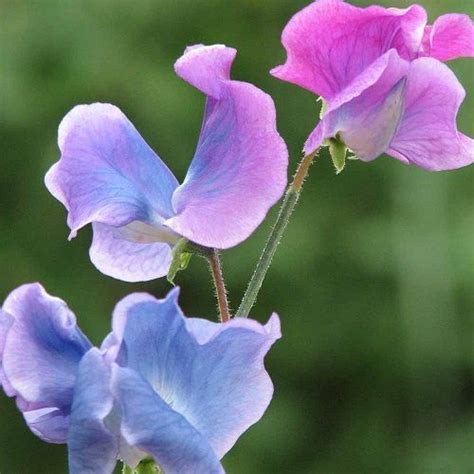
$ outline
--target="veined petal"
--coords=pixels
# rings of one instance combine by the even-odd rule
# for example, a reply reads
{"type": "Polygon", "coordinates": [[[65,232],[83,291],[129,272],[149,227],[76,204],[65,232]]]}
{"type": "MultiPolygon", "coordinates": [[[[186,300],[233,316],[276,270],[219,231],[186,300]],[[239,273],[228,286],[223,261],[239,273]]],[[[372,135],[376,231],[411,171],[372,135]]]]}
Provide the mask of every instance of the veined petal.
{"type": "Polygon", "coordinates": [[[276,113],[272,99],[265,93],[249,83],[234,81],[229,78],[231,64],[237,51],[220,45],[190,47],[176,63],[175,68],[178,75],[208,95],[203,125],[196,152],[184,182],[173,194],[173,205],[176,215],[165,221],[165,225],[194,242],[208,247],[227,248],[235,245],[246,239],[262,221],[270,208],[282,195],[286,185],[288,157],[286,146],[276,130],[276,113]]]}
{"type": "Polygon", "coordinates": [[[426,23],[426,12],[421,6],[414,5],[404,10],[392,8],[387,9],[377,6],[359,8],[339,0],[319,0],[309,5],[293,17],[283,31],[282,41],[287,53],[287,60],[285,64],[270,71],[275,77],[293,83],[309,90],[323,97],[328,103],[378,58],[394,47],[401,57],[408,60],[416,57],[421,41],[424,27],[426,23]]]}
{"type": "Polygon", "coordinates": [[[224,470],[206,438],[197,430],[181,415],[170,407],[137,372],[126,368],[115,367],[113,381],[114,393],[121,406],[122,416],[121,432],[127,443],[144,451],[152,456],[157,464],[168,474],[181,474],[185,473],[202,474],[223,474],[224,470]]]}
{"type": "Polygon", "coordinates": [[[136,295],[128,298],[118,305],[115,311],[120,317],[119,327],[123,328],[123,323],[125,316],[127,320],[123,334],[123,342],[117,362],[138,372],[173,410],[179,413],[208,440],[214,450],[220,458],[231,448],[241,434],[261,418],[270,401],[274,389],[263,364],[264,357],[271,346],[280,336],[279,320],[275,314],[265,327],[252,320],[239,318],[227,323],[213,323],[197,319],[185,320],[177,303],[177,291],[170,293],[165,300],[152,300],[148,295],[136,295]]]}
{"type": "Polygon", "coordinates": [[[461,57],[474,57],[474,26],[472,21],[468,15],[460,14],[446,14],[439,17],[433,24],[426,27],[423,38],[421,56],[429,56],[442,61],[447,61],[461,57]]]}
{"type": "Polygon", "coordinates": [[[40,284],[28,284],[18,288],[8,295],[2,309],[14,318],[4,340],[1,362],[2,370],[2,378],[6,379],[7,395],[16,396],[19,408],[23,411],[26,421],[34,433],[48,442],[62,443],[66,441],[65,436],[67,432],[72,395],[79,363],[84,354],[89,350],[91,344],[76,325],[76,318],[63,301],[47,294],[40,284]]]}
{"type": "MultiPolygon", "coordinates": [[[[168,272],[172,257],[172,251],[169,243],[152,241],[140,243],[131,239],[128,234],[131,230],[127,226],[118,228],[101,223],[93,222],[93,239],[90,251],[90,257],[93,264],[104,274],[128,282],[146,281],[165,276],[168,272]]],[[[146,238],[146,234],[143,229],[142,237],[146,238]]]]}
{"type": "Polygon", "coordinates": [[[402,114],[405,94],[405,82],[404,78],[409,68],[409,63],[401,58],[395,50],[390,50],[378,59],[369,67],[353,82],[354,88],[347,87],[343,92],[335,97],[321,121],[309,137],[303,150],[307,154],[311,153],[324,144],[326,139],[338,136],[359,158],[365,161],[373,160],[386,151],[399,125],[402,114]]]}
{"type": "Polygon", "coordinates": [[[80,363],[71,414],[70,427],[68,435],[69,470],[70,474],[112,474],[119,455],[119,432],[111,432],[107,426],[107,417],[111,415],[114,404],[114,400],[111,388],[111,366],[104,361],[102,356],[98,350],[94,348],[88,352],[80,363]]]}
{"type": "Polygon", "coordinates": [[[95,103],[97,104],[75,106],[65,117],[59,127],[58,142],[62,157],[48,172],[45,178],[46,185],[51,193],[62,202],[69,212],[68,221],[72,237],[82,226],[95,221],[117,227],[125,225],[133,221],[140,221],[151,224],[159,224],[173,214],[171,202],[172,194],[178,184],[175,178],[166,166],[151,149],[123,113],[114,105],[95,103]]]}
{"type": "Polygon", "coordinates": [[[457,113],[465,95],[465,91],[454,74],[447,66],[432,58],[420,58],[411,63],[407,81],[404,113],[399,127],[390,145],[389,155],[428,170],[435,171],[455,169],[472,164],[474,160],[474,144],[472,139],[458,132],[456,122],[457,113]]]}
{"type": "MultiPolygon", "coordinates": [[[[115,361],[122,343],[125,327],[127,323],[129,312],[133,307],[141,303],[149,302],[156,303],[156,298],[149,294],[145,293],[133,293],[120,300],[115,307],[112,316],[112,331],[103,342],[101,346],[101,350],[106,356],[108,361],[115,361]]],[[[169,293],[177,292],[179,295],[179,288],[175,288],[169,293]]]]}
{"type": "Polygon", "coordinates": [[[265,326],[246,318],[234,319],[226,324],[214,323],[214,330],[207,338],[203,336],[204,331],[209,331],[207,321],[197,319],[193,320],[191,331],[194,337],[202,342],[199,352],[198,363],[194,364],[192,374],[188,379],[187,391],[188,395],[187,406],[182,409],[183,415],[207,438],[219,457],[223,457],[232,447],[242,434],[262,417],[273,396],[273,385],[264,365],[264,358],[273,343],[281,337],[279,317],[274,314],[265,326]]]}

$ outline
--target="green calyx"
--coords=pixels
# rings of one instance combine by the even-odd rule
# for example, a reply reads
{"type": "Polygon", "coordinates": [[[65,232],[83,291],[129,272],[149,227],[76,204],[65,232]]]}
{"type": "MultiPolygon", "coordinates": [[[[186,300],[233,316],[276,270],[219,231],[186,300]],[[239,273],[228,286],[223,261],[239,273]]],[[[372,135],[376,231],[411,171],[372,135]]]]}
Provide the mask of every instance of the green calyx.
{"type": "Polygon", "coordinates": [[[167,279],[172,285],[178,272],[186,269],[193,254],[196,254],[207,259],[209,255],[211,255],[213,250],[209,248],[201,246],[190,241],[185,238],[181,238],[175,245],[172,252],[172,261],[167,275],[167,279]]]}
{"type": "Polygon", "coordinates": [[[328,139],[329,152],[335,168],[336,170],[336,174],[339,174],[345,167],[347,150],[348,150],[346,146],[338,136],[328,139]]]}
{"type": "Polygon", "coordinates": [[[146,460],[142,460],[136,468],[131,468],[124,463],[123,467],[122,474],[163,474],[163,471],[155,464],[153,460],[149,459],[144,459],[146,460]]]}

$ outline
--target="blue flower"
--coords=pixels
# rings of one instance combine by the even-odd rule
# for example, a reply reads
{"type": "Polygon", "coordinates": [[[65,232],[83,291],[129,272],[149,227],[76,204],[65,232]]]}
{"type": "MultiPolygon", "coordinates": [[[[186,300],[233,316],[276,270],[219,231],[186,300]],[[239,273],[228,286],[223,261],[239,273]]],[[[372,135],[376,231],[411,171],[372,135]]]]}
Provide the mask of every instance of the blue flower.
{"type": "Polygon", "coordinates": [[[7,298],[0,312],[0,382],[7,395],[14,396],[31,430],[45,441],[68,444],[70,473],[111,474],[119,458],[134,468],[143,458],[152,457],[166,474],[181,473],[224,473],[220,460],[231,448],[243,432],[260,419],[272,398],[273,386],[262,362],[271,345],[280,337],[279,318],[274,314],[266,325],[241,318],[225,323],[215,323],[201,319],[184,317],[177,303],[178,291],[173,289],[163,301],[142,293],[132,294],[118,303],[113,313],[113,329],[100,348],[94,348],[77,326],[75,317],[64,302],[47,294],[40,284],[29,284],[14,290],[7,298]]]}

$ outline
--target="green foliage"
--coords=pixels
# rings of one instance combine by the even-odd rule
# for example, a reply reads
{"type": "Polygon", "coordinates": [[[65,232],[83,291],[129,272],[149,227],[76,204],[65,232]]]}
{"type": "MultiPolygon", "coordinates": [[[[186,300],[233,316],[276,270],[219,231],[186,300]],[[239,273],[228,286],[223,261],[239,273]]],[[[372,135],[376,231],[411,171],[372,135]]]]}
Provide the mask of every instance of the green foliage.
{"type": "MultiPolygon", "coordinates": [[[[223,461],[229,474],[266,474],[284,472],[295,474],[427,474],[472,472],[473,368],[472,340],[474,305],[474,167],[450,173],[428,173],[385,157],[368,164],[356,160],[343,174],[335,176],[326,150],[311,169],[299,203],[251,316],[264,322],[276,310],[282,319],[283,337],[271,351],[266,364],[275,384],[275,398],[263,419],[244,435],[223,461]]],[[[98,344],[110,329],[110,314],[118,299],[134,291],[148,291],[161,298],[171,287],[165,279],[142,284],[126,284],[101,275],[88,260],[91,231],[85,228],[74,241],[68,243],[64,209],[44,188],[43,174],[58,157],[55,132],[62,117],[74,104],[98,101],[114,103],[124,111],[151,146],[182,179],[195,149],[202,116],[203,97],[174,74],[173,62],[190,43],[225,43],[239,49],[233,77],[255,83],[275,97],[279,130],[289,145],[292,175],[303,144],[319,116],[311,93],[272,78],[267,71],[285,59],[279,36],[288,18],[310,0],[140,0],[0,1],[0,279],[0,300],[22,282],[41,281],[48,291],[65,299],[76,313],[82,329],[98,344]]],[[[0,395],[0,473],[28,473],[65,474],[67,461],[66,447],[44,444],[28,431],[12,399],[0,395]]],[[[277,209],[247,242],[221,254],[232,304],[237,307],[276,214],[277,209]]],[[[194,258],[179,278],[182,307],[188,315],[216,319],[215,300],[205,260],[194,258]]],[[[450,63],[468,92],[458,124],[465,134],[474,135],[474,77],[469,59],[450,63]]],[[[432,18],[451,11],[474,13],[474,4],[469,0],[422,1],[432,18]]],[[[374,2],[405,8],[407,2],[374,2]]]]}

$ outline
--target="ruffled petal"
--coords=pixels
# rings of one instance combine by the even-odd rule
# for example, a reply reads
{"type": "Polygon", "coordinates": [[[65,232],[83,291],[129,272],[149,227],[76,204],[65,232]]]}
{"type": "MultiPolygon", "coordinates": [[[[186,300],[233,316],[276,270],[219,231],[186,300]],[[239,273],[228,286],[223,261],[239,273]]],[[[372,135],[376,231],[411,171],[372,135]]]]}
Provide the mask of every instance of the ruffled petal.
{"type": "Polygon", "coordinates": [[[14,396],[15,392],[8,382],[8,380],[3,373],[2,362],[4,349],[7,336],[9,330],[13,324],[14,320],[13,317],[0,309],[0,385],[8,396],[14,396]]]}
{"type": "Polygon", "coordinates": [[[220,45],[190,47],[175,65],[177,74],[208,95],[203,126],[196,152],[184,182],[173,194],[173,204],[176,215],[163,223],[179,234],[201,245],[223,249],[236,245],[247,238],[262,221],[270,208],[282,195],[287,182],[288,156],[286,146],[276,129],[276,114],[274,104],[270,96],[251,84],[230,80],[230,68],[236,53],[234,49],[220,45]]]}
{"type": "Polygon", "coordinates": [[[181,415],[172,409],[137,372],[126,368],[114,367],[113,386],[115,395],[120,404],[122,414],[121,433],[128,444],[138,448],[152,456],[157,464],[168,474],[181,474],[185,473],[202,474],[220,474],[225,473],[218,458],[203,435],[198,431],[181,415]]]}
{"type": "Polygon", "coordinates": [[[172,257],[172,252],[170,244],[161,242],[145,242],[141,243],[131,240],[127,234],[128,226],[119,228],[96,222],[93,225],[93,239],[90,251],[90,257],[92,262],[102,273],[121,280],[130,282],[147,281],[165,276],[168,272],[172,257]]]}
{"type": "Polygon", "coordinates": [[[353,6],[340,0],[320,0],[309,5],[293,17],[283,31],[282,41],[287,53],[287,60],[285,64],[270,71],[275,77],[293,83],[309,90],[322,97],[329,102],[378,58],[389,50],[395,48],[403,59],[413,59],[418,52],[426,20],[426,11],[417,4],[404,10],[391,8],[387,9],[377,6],[362,8],[353,6]]]}
{"type": "Polygon", "coordinates": [[[218,457],[222,457],[233,445],[241,434],[261,418],[272,397],[273,386],[263,364],[263,359],[270,347],[280,336],[279,320],[275,314],[265,327],[252,320],[240,318],[224,324],[194,319],[188,320],[184,318],[177,303],[177,293],[175,289],[165,300],[153,300],[147,295],[135,295],[126,299],[117,306],[116,313],[121,315],[119,326],[123,328],[124,316],[127,320],[123,334],[123,343],[117,360],[120,365],[128,367],[138,372],[173,409],[180,414],[207,439],[218,457]]]}
{"type": "Polygon", "coordinates": [[[457,113],[465,95],[465,91],[454,74],[447,66],[432,58],[420,58],[411,63],[406,86],[405,110],[399,127],[391,143],[388,153],[394,157],[428,170],[435,171],[455,169],[472,164],[474,160],[474,147],[473,140],[458,132],[456,122],[457,113]]]}
{"type": "Polygon", "coordinates": [[[98,350],[94,348],[86,354],[80,364],[74,395],[68,438],[69,470],[70,474],[112,474],[119,454],[119,433],[110,431],[107,425],[107,418],[111,416],[114,404],[114,400],[111,388],[111,366],[104,361],[102,356],[98,350]]]}
{"type": "Polygon", "coordinates": [[[264,358],[273,343],[281,337],[280,323],[277,315],[273,315],[265,326],[249,319],[237,318],[226,324],[214,323],[214,329],[208,337],[203,336],[204,331],[209,331],[207,321],[195,320],[192,326],[192,333],[202,344],[198,351],[199,357],[187,378],[187,403],[180,412],[206,437],[220,458],[226,454],[245,431],[262,417],[273,396],[273,385],[264,365],[264,358]],[[216,331],[217,325],[221,328],[216,331]]]}
{"type": "Polygon", "coordinates": [[[348,87],[329,104],[328,110],[305,144],[304,151],[308,155],[324,144],[328,138],[338,137],[361,159],[365,161],[373,160],[386,151],[398,127],[403,111],[403,106],[405,94],[405,82],[404,78],[409,68],[409,63],[401,58],[395,50],[391,50],[378,59],[370,66],[352,83],[353,87],[348,87]]]}
{"type": "Polygon", "coordinates": [[[173,214],[171,200],[172,194],[178,183],[171,172],[146,143],[131,123],[119,109],[113,105],[96,103],[96,104],[75,106],[65,117],[59,127],[58,142],[62,157],[47,173],[45,183],[49,190],[69,210],[68,221],[72,236],[83,226],[94,221],[118,227],[136,221],[157,225],[173,214]]]}
{"type": "Polygon", "coordinates": [[[28,284],[18,288],[8,295],[2,309],[14,318],[4,341],[2,361],[3,376],[7,381],[9,396],[16,396],[19,408],[24,412],[25,419],[34,433],[46,441],[58,443],[65,442],[73,391],[79,363],[84,354],[90,349],[91,344],[76,325],[76,318],[63,301],[47,294],[40,284],[28,284]]]}
{"type": "Polygon", "coordinates": [[[468,15],[460,14],[447,14],[439,17],[433,25],[426,26],[423,38],[421,56],[429,56],[442,61],[447,61],[461,57],[474,57],[474,24],[468,15]]]}

